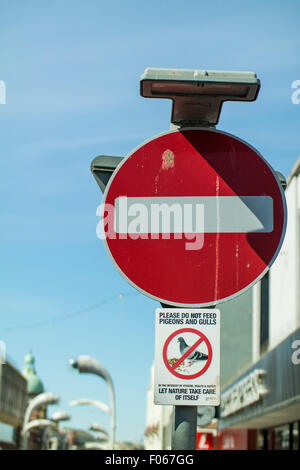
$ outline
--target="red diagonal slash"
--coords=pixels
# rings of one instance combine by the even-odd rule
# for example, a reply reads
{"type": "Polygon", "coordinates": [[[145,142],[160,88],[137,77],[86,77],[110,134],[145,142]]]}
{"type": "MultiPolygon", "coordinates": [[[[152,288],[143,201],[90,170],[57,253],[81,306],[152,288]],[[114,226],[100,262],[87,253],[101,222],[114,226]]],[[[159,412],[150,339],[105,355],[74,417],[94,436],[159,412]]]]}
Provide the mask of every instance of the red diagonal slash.
{"type": "Polygon", "coordinates": [[[205,373],[211,365],[213,353],[211,345],[207,337],[201,332],[193,328],[184,328],[182,329],[173,331],[166,340],[164,344],[162,352],[164,364],[171,374],[175,375],[174,376],[184,380],[191,380],[199,377],[205,373]],[[208,359],[205,362],[204,367],[194,374],[188,375],[179,373],[175,369],[181,364],[185,357],[191,353],[203,340],[207,348],[208,359]],[[183,334],[184,333],[192,333],[196,335],[200,338],[195,342],[193,346],[189,348],[187,352],[175,363],[172,368],[168,360],[168,353],[167,355],[169,345],[172,340],[173,339],[183,334]]]}
{"type": "Polygon", "coordinates": [[[194,345],[190,347],[176,363],[171,366],[171,369],[175,370],[186,358],[186,357],[190,355],[192,351],[194,351],[204,339],[200,337],[194,344],[194,345]]]}

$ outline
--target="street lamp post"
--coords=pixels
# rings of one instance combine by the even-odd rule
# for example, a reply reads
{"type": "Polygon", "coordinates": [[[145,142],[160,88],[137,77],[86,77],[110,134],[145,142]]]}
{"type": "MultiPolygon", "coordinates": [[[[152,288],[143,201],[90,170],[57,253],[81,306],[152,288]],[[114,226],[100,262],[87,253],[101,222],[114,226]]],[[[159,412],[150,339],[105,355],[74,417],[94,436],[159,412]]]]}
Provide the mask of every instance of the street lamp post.
{"type": "Polygon", "coordinates": [[[94,422],[90,427],[89,429],[93,431],[101,433],[105,435],[106,436],[108,436],[108,434],[107,430],[98,423],[96,422],[94,422]]]}
{"type": "Polygon", "coordinates": [[[114,449],[115,438],[116,424],[116,413],[115,396],[115,392],[112,380],[110,375],[106,369],[102,365],[102,364],[95,359],[91,357],[87,356],[80,356],[75,360],[70,358],[70,364],[81,373],[89,373],[97,375],[104,379],[107,382],[111,399],[111,432],[110,441],[111,449],[114,449]]]}
{"type": "MultiPolygon", "coordinates": [[[[83,405],[89,405],[94,406],[99,409],[106,412],[111,415],[111,409],[104,403],[98,400],[95,400],[86,398],[82,398],[80,399],[71,401],[69,404],[70,406],[83,405]]],[[[90,430],[102,433],[104,435],[103,440],[103,442],[108,442],[109,438],[109,434],[106,429],[96,422],[95,422],[90,426],[90,430]]]]}
{"type": "MultiPolygon", "coordinates": [[[[59,426],[59,423],[62,421],[67,421],[71,419],[71,416],[66,412],[62,410],[61,410],[54,412],[51,416],[51,421],[56,424],[56,430],[58,434],[59,435],[63,434],[65,437],[65,432],[62,432],[62,431],[59,426]]],[[[46,433],[46,429],[45,427],[45,431],[46,433]]]]}
{"type": "Polygon", "coordinates": [[[28,431],[36,427],[48,427],[48,426],[56,429],[57,427],[57,423],[51,420],[45,419],[36,419],[27,423],[27,424],[22,431],[22,434],[25,436],[28,431]]]}
{"type": "Polygon", "coordinates": [[[108,442],[109,438],[109,434],[105,428],[98,423],[96,422],[94,422],[89,428],[89,430],[99,433],[97,435],[98,444],[100,443],[105,446],[108,442]]]}
{"type": "Polygon", "coordinates": [[[71,419],[70,415],[67,412],[63,411],[55,411],[51,416],[51,421],[52,421],[58,424],[61,421],[66,421],[71,419]]]}
{"type": "Polygon", "coordinates": [[[26,438],[26,434],[28,430],[27,427],[28,422],[29,424],[30,417],[34,409],[40,408],[44,405],[56,404],[59,402],[59,398],[54,394],[50,392],[45,392],[38,395],[31,400],[25,412],[21,434],[22,434],[22,448],[26,448],[27,447],[26,438]]]}
{"type": "Polygon", "coordinates": [[[102,401],[86,398],[82,398],[80,399],[71,401],[69,404],[71,406],[81,405],[85,405],[85,404],[94,406],[102,410],[103,411],[108,413],[111,414],[111,410],[106,404],[101,402],[102,401]]]}

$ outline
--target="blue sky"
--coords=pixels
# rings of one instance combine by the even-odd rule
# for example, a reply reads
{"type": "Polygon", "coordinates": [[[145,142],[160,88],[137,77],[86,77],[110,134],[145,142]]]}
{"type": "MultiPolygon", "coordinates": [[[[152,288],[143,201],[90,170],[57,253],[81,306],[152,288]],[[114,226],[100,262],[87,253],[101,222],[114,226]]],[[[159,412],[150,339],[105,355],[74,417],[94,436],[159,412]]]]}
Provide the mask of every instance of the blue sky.
{"type": "Polygon", "coordinates": [[[300,5],[297,0],[280,1],[272,0],[246,2],[234,0],[209,2],[191,0],[186,4],[177,0],[128,1],[76,0],[26,0],[0,0],[0,79],[6,83],[6,105],[0,105],[1,170],[0,175],[0,247],[1,259],[0,282],[0,340],[5,341],[8,352],[22,369],[24,356],[31,348],[37,360],[36,367],[47,389],[60,395],[61,403],[50,410],[65,409],[73,413],[70,425],[86,429],[94,420],[109,427],[107,416],[88,407],[68,408],[68,401],[85,396],[109,402],[106,384],[97,377],[72,373],[67,366],[68,357],[84,354],[96,357],[110,372],[115,383],[117,398],[117,439],[141,440],[145,429],[146,393],[154,350],[154,311],[158,303],[138,293],[123,280],[111,263],[100,240],[96,238],[96,209],[101,201],[101,194],[90,172],[90,161],[99,154],[124,156],[145,140],[168,129],[171,106],[169,100],[147,100],[139,96],[139,78],[147,67],[254,71],[261,80],[261,90],[255,103],[225,103],[218,128],[238,136],[251,144],[277,169],[287,177],[300,153],[300,105],[291,103],[292,82],[300,78],[299,54],[300,48],[299,19],[300,5]],[[98,305],[85,312],[81,310],[98,305]]]}

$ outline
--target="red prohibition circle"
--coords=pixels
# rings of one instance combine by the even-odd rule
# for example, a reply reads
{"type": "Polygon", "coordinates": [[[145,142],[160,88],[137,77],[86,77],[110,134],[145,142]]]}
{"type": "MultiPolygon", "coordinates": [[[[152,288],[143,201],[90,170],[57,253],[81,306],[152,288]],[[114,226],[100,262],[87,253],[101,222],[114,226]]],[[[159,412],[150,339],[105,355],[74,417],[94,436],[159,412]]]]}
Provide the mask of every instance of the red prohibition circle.
{"type": "Polygon", "coordinates": [[[191,328],[183,328],[172,333],[167,339],[164,345],[163,350],[163,357],[164,363],[170,373],[177,377],[182,379],[189,380],[196,378],[202,375],[206,372],[210,365],[212,360],[212,348],[210,343],[207,337],[202,333],[195,329],[191,328]],[[186,375],[176,372],[175,368],[170,365],[168,361],[167,354],[168,347],[172,339],[176,336],[183,333],[193,333],[199,336],[205,343],[207,347],[208,351],[208,358],[206,363],[204,367],[198,372],[194,374],[190,375],[186,375]]]}

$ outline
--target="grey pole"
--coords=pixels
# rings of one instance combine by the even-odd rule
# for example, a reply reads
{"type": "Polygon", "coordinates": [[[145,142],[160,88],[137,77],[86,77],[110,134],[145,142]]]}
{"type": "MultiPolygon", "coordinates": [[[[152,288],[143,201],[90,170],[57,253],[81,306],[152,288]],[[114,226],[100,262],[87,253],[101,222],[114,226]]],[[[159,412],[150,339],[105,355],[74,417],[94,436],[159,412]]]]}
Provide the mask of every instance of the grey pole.
{"type": "Polygon", "coordinates": [[[196,450],[196,440],[197,418],[197,406],[180,406],[176,405],[178,406],[174,406],[173,420],[172,433],[172,439],[171,446],[172,450],[196,450]]]}
{"type": "MultiPolygon", "coordinates": [[[[177,405],[174,406],[173,417],[172,429],[171,450],[196,450],[197,421],[197,406],[187,406],[177,405]]],[[[160,303],[163,308],[180,308],[166,304],[160,303]]]]}

